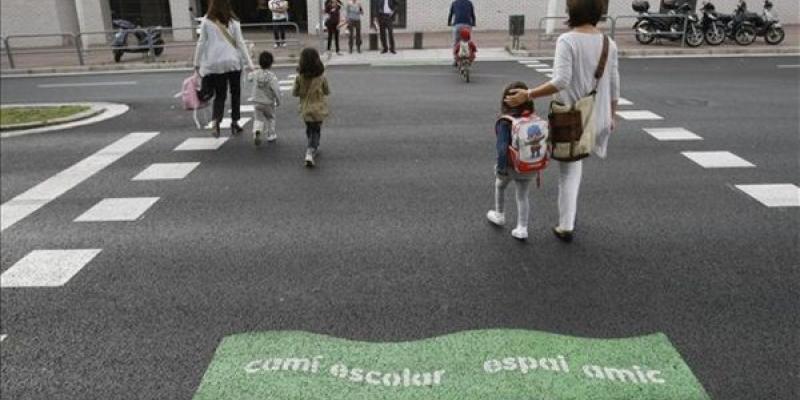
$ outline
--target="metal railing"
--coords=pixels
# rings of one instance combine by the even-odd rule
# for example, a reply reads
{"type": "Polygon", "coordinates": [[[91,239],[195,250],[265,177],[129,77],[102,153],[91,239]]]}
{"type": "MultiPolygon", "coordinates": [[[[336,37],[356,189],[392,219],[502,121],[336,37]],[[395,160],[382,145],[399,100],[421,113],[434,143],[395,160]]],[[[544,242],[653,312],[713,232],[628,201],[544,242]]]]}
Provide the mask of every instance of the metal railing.
{"type": "MultiPolygon", "coordinates": [[[[145,54],[145,62],[151,62],[155,60],[156,54],[166,51],[171,48],[194,48],[196,44],[196,33],[197,25],[185,27],[146,27],[124,30],[114,30],[71,33],[33,34],[10,35],[0,38],[2,43],[2,51],[6,53],[10,68],[15,69],[18,65],[16,56],[23,55],[50,54],[76,54],[79,65],[84,66],[90,52],[107,51],[111,54],[115,51],[132,51],[145,54]],[[61,38],[62,46],[36,47],[29,45],[20,45],[14,46],[14,42],[23,39],[41,39],[44,38],[61,38]],[[158,44],[151,40],[142,43],[134,36],[138,32],[144,32],[149,38],[156,31],[160,32],[164,44],[158,44]],[[113,46],[114,38],[119,32],[128,33],[128,38],[125,47],[113,46]],[[183,40],[175,40],[176,34],[184,31],[191,32],[186,37],[191,39],[183,40]]],[[[291,48],[300,48],[304,42],[300,38],[300,30],[299,25],[293,22],[273,22],[267,23],[241,24],[243,29],[253,29],[260,28],[270,32],[277,27],[283,27],[286,31],[286,38],[281,41],[291,48]]],[[[278,43],[270,33],[263,38],[246,38],[246,43],[254,45],[278,43]]]]}
{"type": "Polygon", "coordinates": [[[79,61],[80,65],[84,65],[83,56],[81,52],[81,46],[79,38],[75,35],[71,33],[56,33],[52,34],[26,34],[8,35],[3,40],[4,49],[12,69],[15,69],[15,63],[14,54],[67,54],[75,52],[79,61]],[[69,49],[63,46],[58,48],[22,48],[19,52],[13,51],[11,45],[12,39],[24,39],[27,38],[61,38],[63,44],[65,37],[72,40],[66,40],[73,44],[73,48],[69,49]]]}
{"type": "MultiPolygon", "coordinates": [[[[537,50],[541,50],[543,42],[554,39],[561,33],[562,33],[568,29],[561,29],[559,33],[554,32],[559,30],[556,28],[552,34],[545,33],[544,23],[548,21],[565,21],[569,18],[565,16],[547,16],[539,18],[537,26],[537,50]]],[[[613,40],[614,36],[615,19],[610,16],[603,16],[601,20],[602,25],[598,24],[601,30],[608,30],[609,35],[613,40]]]]}

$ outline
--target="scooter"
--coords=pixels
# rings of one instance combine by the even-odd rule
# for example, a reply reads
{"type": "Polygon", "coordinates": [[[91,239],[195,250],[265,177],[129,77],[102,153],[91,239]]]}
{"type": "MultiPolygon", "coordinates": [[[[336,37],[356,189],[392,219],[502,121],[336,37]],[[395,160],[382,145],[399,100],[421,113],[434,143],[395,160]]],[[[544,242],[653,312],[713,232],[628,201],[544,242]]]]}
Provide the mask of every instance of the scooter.
{"type": "Polygon", "coordinates": [[[129,21],[121,19],[114,19],[111,24],[117,31],[114,36],[112,43],[112,50],[115,62],[120,62],[121,58],[124,53],[147,53],[152,49],[155,56],[162,55],[164,48],[164,42],[160,27],[145,29],[129,21]],[[129,36],[134,36],[136,39],[136,44],[129,44],[129,36]]]}
{"type": "Polygon", "coordinates": [[[785,33],[776,15],[773,11],[773,3],[769,0],[765,0],[764,3],[762,14],[760,15],[746,11],[746,3],[741,0],[739,7],[742,18],[753,26],[756,36],[763,36],[767,44],[776,45],[782,42],[785,37],[785,33]]]}
{"type": "Polygon", "coordinates": [[[691,47],[698,47],[703,43],[704,35],[697,16],[692,10],[692,6],[687,1],[680,4],[676,1],[665,3],[669,16],[652,16],[649,12],[649,1],[637,0],[632,3],[633,10],[640,14],[633,27],[636,32],[635,37],[640,44],[650,44],[656,39],[668,39],[672,41],[680,40],[682,36],[686,44],[691,47]]]}
{"type": "Polygon", "coordinates": [[[701,8],[702,16],[700,24],[703,32],[706,43],[710,45],[715,46],[722,44],[725,40],[727,35],[725,23],[720,20],[718,14],[715,10],[715,6],[710,2],[707,1],[703,3],[701,8]]]}

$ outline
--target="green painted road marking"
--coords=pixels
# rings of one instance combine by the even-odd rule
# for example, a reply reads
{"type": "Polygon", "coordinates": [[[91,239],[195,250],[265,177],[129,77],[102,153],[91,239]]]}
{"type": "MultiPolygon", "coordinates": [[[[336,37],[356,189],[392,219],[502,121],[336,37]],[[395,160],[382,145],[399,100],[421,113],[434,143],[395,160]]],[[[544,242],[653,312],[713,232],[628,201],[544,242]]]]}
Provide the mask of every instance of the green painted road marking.
{"type": "Polygon", "coordinates": [[[419,341],[395,343],[371,343],[351,341],[303,332],[269,332],[240,334],[223,338],[193,400],[239,399],[278,400],[335,400],[374,399],[397,400],[473,400],[588,399],[709,400],[708,395],[664,334],[658,334],[626,339],[587,339],[533,331],[513,330],[481,330],[463,332],[419,341]]]}

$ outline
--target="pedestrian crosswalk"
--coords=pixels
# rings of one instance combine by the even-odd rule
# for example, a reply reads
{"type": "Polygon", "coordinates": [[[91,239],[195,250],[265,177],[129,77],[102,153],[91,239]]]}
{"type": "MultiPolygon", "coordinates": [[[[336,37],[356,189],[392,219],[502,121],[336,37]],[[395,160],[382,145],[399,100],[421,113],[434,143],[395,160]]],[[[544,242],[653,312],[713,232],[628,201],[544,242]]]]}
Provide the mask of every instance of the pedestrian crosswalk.
{"type": "MultiPolygon", "coordinates": [[[[739,190],[748,195],[767,207],[800,207],[800,189],[794,184],[742,184],[734,186],[739,190]]],[[[706,169],[739,168],[755,168],[756,165],[740,156],[728,151],[695,151],[687,150],[680,152],[685,158],[706,169]]],[[[705,140],[702,136],[684,127],[656,126],[641,128],[647,134],[656,140],[666,142],[683,142],[688,143],[705,140]]],[[[636,122],[645,121],[662,121],[666,118],[650,110],[622,109],[616,111],[616,116],[626,121],[636,122]]],[[[532,69],[548,78],[553,78],[553,68],[542,59],[521,59],[517,62],[527,68],[532,69]]],[[[617,105],[621,107],[629,107],[635,104],[628,99],[619,97],[617,105]]]]}
{"type": "Polygon", "coordinates": [[[214,138],[210,137],[195,137],[193,138],[189,138],[177,146],[173,151],[195,151],[216,150],[224,144],[229,138],[227,137],[214,138]]]}

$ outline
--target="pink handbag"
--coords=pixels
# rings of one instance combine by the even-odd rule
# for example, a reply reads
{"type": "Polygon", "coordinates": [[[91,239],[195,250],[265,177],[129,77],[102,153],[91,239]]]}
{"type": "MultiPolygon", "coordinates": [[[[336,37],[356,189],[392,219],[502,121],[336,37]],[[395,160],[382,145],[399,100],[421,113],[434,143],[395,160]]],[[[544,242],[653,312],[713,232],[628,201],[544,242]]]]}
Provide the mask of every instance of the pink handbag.
{"type": "Polygon", "coordinates": [[[207,106],[207,102],[202,102],[198,93],[201,88],[201,79],[198,73],[194,73],[183,81],[182,90],[182,101],[185,110],[195,110],[203,108],[207,106]]]}

